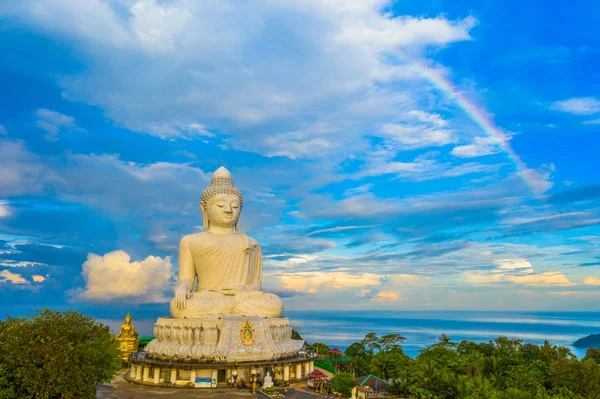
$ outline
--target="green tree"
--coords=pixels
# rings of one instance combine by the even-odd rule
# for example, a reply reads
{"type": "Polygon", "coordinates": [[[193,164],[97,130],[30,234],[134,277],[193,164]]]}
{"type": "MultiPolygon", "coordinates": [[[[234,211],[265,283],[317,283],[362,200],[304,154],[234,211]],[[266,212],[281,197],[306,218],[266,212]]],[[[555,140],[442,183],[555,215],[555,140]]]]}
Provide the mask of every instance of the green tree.
{"type": "Polygon", "coordinates": [[[404,353],[400,347],[398,347],[388,351],[381,350],[373,356],[371,363],[371,372],[383,379],[396,378],[403,374],[403,370],[409,367],[411,359],[404,353]]]}
{"type": "Polygon", "coordinates": [[[299,333],[295,330],[292,330],[292,332],[291,339],[294,340],[303,340],[303,339],[299,333]]]}
{"type": "Polygon", "coordinates": [[[345,399],[351,396],[352,389],[356,386],[352,375],[348,373],[343,372],[335,375],[332,380],[333,390],[341,394],[345,399]]]}
{"type": "Polygon", "coordinates": [[[371,364],[367,359],[362,356],[357,356],[352,359],[353,364],[354,372],[356,376],[365,376],[371,373],[371,364]]]}
{"type": "Polygon", "coordinates": [[[317,342],[310,345],[310,350],[316,353],[321,356],[328,356],[329,354],[329,346],[323,343],[317,342]]]}
{"type": "Polygon", "coordinates": [[[600,365],[600,349],[594,348],[590,348],[588,349],[587,349],[585,354],[584,359],[594,361],[595,363],[600,365]]]}
{"type": "Polygon", "coordinates": [[[379,338],[375,332],[369,332],[365,337],[360,343],[363,345],[367,354],[368,359],[372,358],[376,349],[379,349],[379,342],[380,342],[379,338]]]}
{"type": "Polygon", "coordinates": [[[376,333],[372,332],[366,335],[365,337],[360,343],[365,349],[365,354],[367,355],[367,359],[371,359],[371,371],[381,378],[386,379],[392,376],[390,372],[396,368],[396,366],[390,362],[390,354],[394,351],[398,354],[402,354],[401,344],[405,339],[404,337],[398,334],[388,334],[381,337],[378,337],[376,333]]]}
{"type": "Polygon", "coordinates": [[[109,327],[97,322],[92,318],[75,311],[55,312],[49,309],[43,309],[35,314],[19,318],[9,318],[5,321],[0,321],[0,384],[0,398],[42,398],[53,399],[94,398],[97,384],[111,381],[121,367],[121,356],[116,338],[110,331],[109,327]]]}
{"type": "Polygon", "coordinates": [[[355,342],[350,345],[349,345],[345,351],[345,354],[348,356],[355,357],[359,356],[366,357],[366,350],[363,344],[359,342],[355,342]]]}

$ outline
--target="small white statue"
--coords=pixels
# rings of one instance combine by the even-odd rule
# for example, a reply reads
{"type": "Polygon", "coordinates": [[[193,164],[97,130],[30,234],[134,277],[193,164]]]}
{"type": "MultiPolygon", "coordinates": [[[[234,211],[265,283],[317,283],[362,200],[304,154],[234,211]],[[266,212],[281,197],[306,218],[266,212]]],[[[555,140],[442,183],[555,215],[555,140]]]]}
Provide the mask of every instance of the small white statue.
{"type": "Polygon", "coordinates": [[[267,371],[263,384],[263,388],[267,388],[272,387],[274,386],[272,378],[269,372],[270,371],[267,371]]]}
{"type": "Polygon", "coordinates": [[[274,317],[280,317],[283,311],[282,300],[275,295],[262,292],[262,254],[260,246],[256,240],[244,234],[237,232],[237,226],[243,203],[242,194],[234,185],[230,172],[222,166],[214,172],[210,186],[203,191],[200,206],[203,212],[204,226],[208,231],[182,237],[180,244],[178,272],[178,283],[175,293],[175,297],[170,304],[171,315],[175,318],[193,318],[218,317],[230,315],[274,317]]]}

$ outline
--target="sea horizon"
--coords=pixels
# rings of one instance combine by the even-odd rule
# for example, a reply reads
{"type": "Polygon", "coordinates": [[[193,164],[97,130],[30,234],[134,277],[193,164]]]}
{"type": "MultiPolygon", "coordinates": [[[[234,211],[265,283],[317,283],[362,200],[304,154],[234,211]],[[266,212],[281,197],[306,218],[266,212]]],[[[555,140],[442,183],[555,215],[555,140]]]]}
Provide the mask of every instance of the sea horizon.
{"type": "MultiPolygon", "coordinates": [[[[433,310],[373,311],[348,311],[286,311],[284,316],[290,318],[292,326],[309,343],[322,342],[330,346],[344,349],[354,342],[360,341],[367,333],[372,332],[382,335],[396,333],[405,337],[402,347],[405,353],[413,358],[418,355],[419,350],[436,342],[440,335],[445,334],[456,342],[466,339],[476,342],[487,342],[502,336],[521,339],[525,342],[541,344],[546,340],[553,344],[567,347],[579,358],[585,355],[585,349],[575,348],[572,344],[578,339],[588,335],[600,333],[600,312],[588,311],[475,311],[453,310],[437,311],[433,310]]],[[[152,335],[152,330],[156,317],[136,317],[135,311],[131,311],[139,335],[152,335]]],[[[109,325],[116,333],[123,320],[103,317],[98,320],[109,325]]]]}

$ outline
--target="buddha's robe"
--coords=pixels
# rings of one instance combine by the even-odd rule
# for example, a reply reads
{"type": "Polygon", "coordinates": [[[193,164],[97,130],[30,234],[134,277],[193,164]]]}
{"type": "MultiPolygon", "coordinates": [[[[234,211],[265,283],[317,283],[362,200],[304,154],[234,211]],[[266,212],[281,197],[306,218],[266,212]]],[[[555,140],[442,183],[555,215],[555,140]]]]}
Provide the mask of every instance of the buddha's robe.
{"type": "Polygon", "coordinates": [[[262,271],[262,256],[261,249],[257,241],[241,233],[219,234],[204,232],[183,237],[180,244],[178,281],[196,281],[196,289],[187,300],[184,310],[176,308],[174,298],[170,307],[172,316],[176,318],[197,318],[233,315],[279,317],[283,310],[282,302],[276,295],[263,293],[261,289],[262,271]],[[222,294],[222,290],[228,290],[229,295],[222,294]]]}

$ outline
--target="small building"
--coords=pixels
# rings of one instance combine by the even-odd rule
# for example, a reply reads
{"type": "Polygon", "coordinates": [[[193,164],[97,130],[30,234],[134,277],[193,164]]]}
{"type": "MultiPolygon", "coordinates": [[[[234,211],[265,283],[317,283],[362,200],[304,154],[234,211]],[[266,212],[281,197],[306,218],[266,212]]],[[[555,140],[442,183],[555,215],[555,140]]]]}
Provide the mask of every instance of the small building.
{"type": "Polygon", "coordinates": [[[329,352],[330,357],[334,357],[334,358],[338,357],[342,357],[344,356],[344,352],[337,348],[332,348],[329,352]]]}
{"type": "Polygon", "coordinates": [[[328,376],[319,370],[315,368],[312,372],[306,375],[307,379],[307,385],[312,388],[314,389],[318,383],[324,380],[328,380],[328,376]]]}
{"type": "Polygon", "coordinates": [[[367,375],[369,376],[361,377],[355,380],[356,387],[352,390],[352,399],[376,399],[383,398],[387,396],[387,392],[390,384],[386,381],[382,379],[371,374],[367,375]]]}

